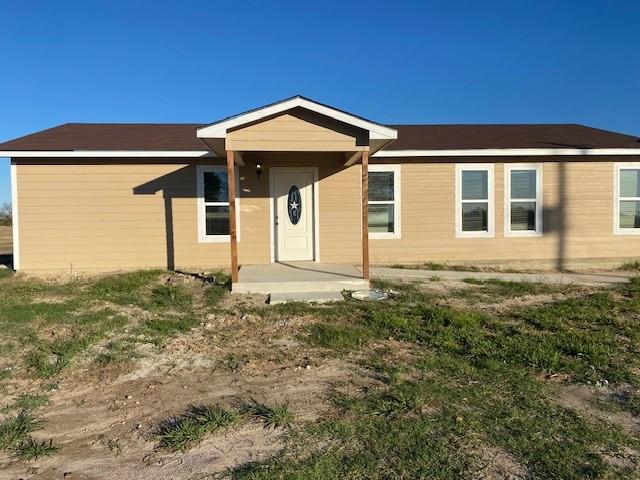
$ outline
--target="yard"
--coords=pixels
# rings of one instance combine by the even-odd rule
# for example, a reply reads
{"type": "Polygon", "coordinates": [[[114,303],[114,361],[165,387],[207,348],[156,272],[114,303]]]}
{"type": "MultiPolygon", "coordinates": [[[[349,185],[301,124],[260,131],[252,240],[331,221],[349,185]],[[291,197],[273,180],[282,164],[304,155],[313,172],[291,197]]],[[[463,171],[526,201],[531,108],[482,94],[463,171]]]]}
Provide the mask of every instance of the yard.
{"type": "Polygon", "coordinates": [[[228,296],[223,273],[208,278],[154,271],[54,282],[24,278],[0,269],[0,373],[3,402],[0,417],[0,478],[151,479],[232,478],[236,479],[503,478],[578,479],[638,478],[640,463],[640,279],[611,289],[485,281],[439,282],[380,285],[395,294],[385,303],[362,303],[352,300],[330,305],[265,305],[262,296],[228,296]]]}

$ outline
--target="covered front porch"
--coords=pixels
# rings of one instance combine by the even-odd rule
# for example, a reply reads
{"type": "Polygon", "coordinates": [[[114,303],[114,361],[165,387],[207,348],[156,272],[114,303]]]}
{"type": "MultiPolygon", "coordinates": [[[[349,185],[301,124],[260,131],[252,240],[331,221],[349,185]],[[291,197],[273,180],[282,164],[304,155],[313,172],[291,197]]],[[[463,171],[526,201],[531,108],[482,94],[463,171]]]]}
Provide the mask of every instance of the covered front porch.
{"type": "Polygon", "coordinates": [[[226,158],[231,278],[234,293],[308,292],[353,290],[367,288],[369,284],[369,235],[368,180],[370,156],[396,138],[396,130],[300,97],[293,98],[236,116],[199,129],[198,136],[216,156],[226,158]]]}

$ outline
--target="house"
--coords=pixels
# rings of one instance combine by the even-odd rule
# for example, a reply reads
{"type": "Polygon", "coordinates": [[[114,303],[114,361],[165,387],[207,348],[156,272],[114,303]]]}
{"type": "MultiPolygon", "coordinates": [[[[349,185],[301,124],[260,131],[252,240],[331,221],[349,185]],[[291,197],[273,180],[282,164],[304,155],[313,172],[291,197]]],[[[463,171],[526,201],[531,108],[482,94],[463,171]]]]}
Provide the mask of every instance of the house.
{"type": "Polygon", "coordinates": [[[360,279],[369,280],[369,264],[406,264],[420,262],[492,263],[557,267],[611,263],[640,256],[640,141],[635,137],[579,125],[385,125],[297,96],[206,125],[188,124],[66,124],[0,144],[0,156],[11,157],[14,216],[15,269],[33,273],[123,270],[156,267],[201,271],[220,267],[231,268],[234,285],[243,283],[237,270],[250,272],[249,266],[296,262],[291,268],[320,270],[329,265],[362,265],[360,279]]]}

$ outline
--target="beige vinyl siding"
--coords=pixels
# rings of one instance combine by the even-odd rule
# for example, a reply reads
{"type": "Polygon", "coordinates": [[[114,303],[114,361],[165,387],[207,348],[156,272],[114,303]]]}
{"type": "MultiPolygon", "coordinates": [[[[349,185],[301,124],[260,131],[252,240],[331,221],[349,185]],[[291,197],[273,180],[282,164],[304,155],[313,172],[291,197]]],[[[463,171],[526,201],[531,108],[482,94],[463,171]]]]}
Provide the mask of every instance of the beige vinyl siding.
{"type": "Polygon", "coordinates": [[[342,164],[343,158],[320,168],[320,184],[319,188],[320,196],[319,214],[320,226],[320,261],[330,263],[347,263],[352,262],[361,263],[362,255],[361,224],[361,171],[360,164],[343,169],[342,164]]]}
{"type": "Polygon", "coordinates": [[[334,123],[317,115],[313,115],[308,112],[299,112],[294,114],[288,113],[227,133],[226,146],[227,150],[250,151],[269,151],[340,152],[360,150],[365,149],[364,145],[368,145],[368,134],[361,130],[334,123]]]}
{"type": "MultiPolygon", "coordinates": [[[[21,268],[28,272],[108,271],[154,267],[167,268],[171,250],[175,268],[195,271],[229,267],[229,243],[199,243],[197,231],[196,166],[205,162],[174,163],[134,160],[113,162],[75,159],[48,161],[15,160],[17,169],[21,268]]],[[[428,160],[405,159],[401,166],[401,239],[370,240],[371,263],[460,262],[516,263],[531,262],[555,266],[561,255],[568,265],[576,261],[589,260],[593,263],[613,259],[640,257],[640,236],[613,235],[613,186],[614,158],[598,161],[583,161],[575,157],[564,164],[548,157],[543,163],[543,237],[504,237],[504,159],[484,159],[481,163],[495,160],[495,238],[455,238],[455,163],[445,159],[428,160]]],[[[330,263],[361,263],[360,165],[343,168],[343,153],[249,152],[244,155],[246,166],[239,168],[240,222],[239,263],[244,264],[270,263],[271,257],[271,230],[269,168],[302,165],[318,168],[320,261],[330,263]],[[255,165],[258,160],[263,164],[263,173],[258,180],[255,165]]],[[[638,158],[623,158],[623,161],[638,162],[638,158]]],[[[206,163],[222,164],[220,159],[206,163]]]]}
{"type": "MultiPolygon", "coordinates": [[[[556,267],[561,257],[568,264],[578,261],[616,259],[628,257],[640,257],[640,237],[613,235],[613,161],[581,161],[577,159],[563,161],[543,161],[543,237],[504,237],[504,164],[502,160],[495,163],[495,238],[455,238],[455,163],[406,161],[401,167],[402,197],[402,238],[398,240],[370,240],[371,263],[460,262],[537,263],[556,267]]],[[[527,159],[528,164],[539,159],[527,159]]],[[[522,159],[515,159],[514,163],[520,163],[522,159]]],[[[487,163],[487,159],[482,159],[481,163],[487,163]]]]}
{"type": "MultiPolygon", "coordinates": [[[[199,243],[197,233],[196,164],[114,163],[91,163],[81,159],[51,163],[20,161],[17,165],[20,225],[21,269],[27,272],[111,271],[144,268],[167,268],[172,257],[176,269],[198,270],[229,267],[230,243],[199,243]]],[[[270,166],[285,167],[301,163],[318,168],[320,234],[320,259],[326,262],[356,262],[360,257],[360,166],[343,169],[344,157],[339,153],[260,153],[264,171],[259,180],[255,170],[256,154],[246,154],[247,166],[239,168],[240,223],[239,264],[258,264],[271,262],[269,171],[270,166]]]]}
{"type": "Polygon", "coordinates": [[[179,164],[80,164],[76,163],[38,164],[19,162],[17,167],[20,231],[21,269],[27,271],[107,271],[142,268],[168,267],[168,245],[173,244],[174,263],[177,268],[225,266],[229,263],[229,248],[227,243],[213,244],[198,244],[197,236],[195,165],[179,164]],[[167,207],[171,210],[170,229],[167,233],[167,207]]]}

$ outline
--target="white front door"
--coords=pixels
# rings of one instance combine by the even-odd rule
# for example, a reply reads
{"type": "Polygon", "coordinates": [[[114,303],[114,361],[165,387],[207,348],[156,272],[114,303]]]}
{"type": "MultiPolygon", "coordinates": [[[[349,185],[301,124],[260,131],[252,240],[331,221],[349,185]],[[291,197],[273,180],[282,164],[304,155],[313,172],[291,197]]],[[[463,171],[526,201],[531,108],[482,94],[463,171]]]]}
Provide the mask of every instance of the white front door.
{"type": "Polygon", "coordinates": [[[314,260],[314,207],[313,202],[314,174],[312,169],[281,168],[275,171],[273,176],[274,182],[276,249],[275,261],[309,261],[314,260]]]}

